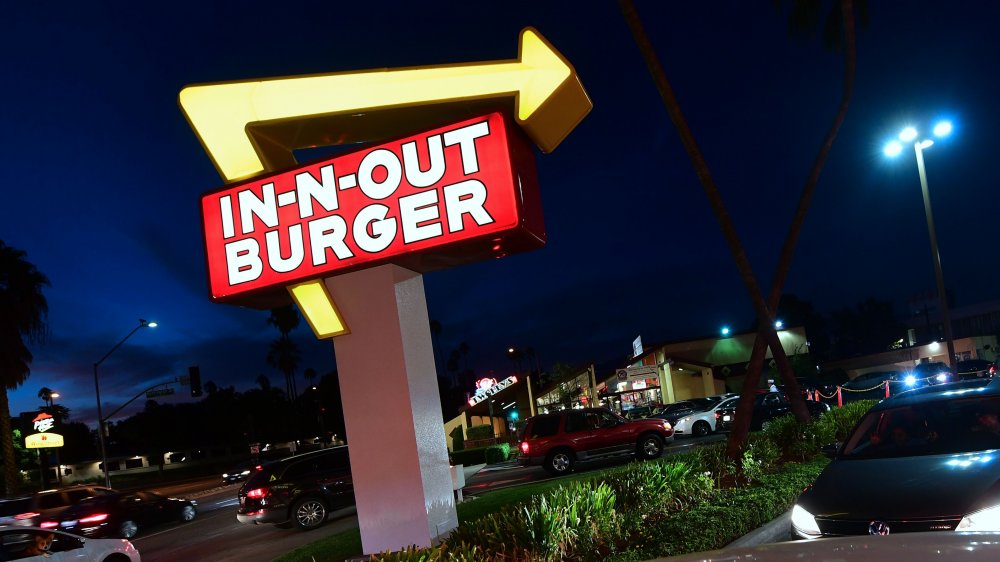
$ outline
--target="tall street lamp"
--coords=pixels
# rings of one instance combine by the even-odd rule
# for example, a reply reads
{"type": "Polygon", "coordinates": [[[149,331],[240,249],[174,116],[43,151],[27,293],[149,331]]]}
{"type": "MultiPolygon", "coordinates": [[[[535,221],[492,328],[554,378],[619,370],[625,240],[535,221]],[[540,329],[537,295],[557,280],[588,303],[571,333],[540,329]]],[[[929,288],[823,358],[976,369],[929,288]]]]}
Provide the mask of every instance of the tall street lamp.
{"type": "MultiPolygon", "coordinates": [[[[932,139],[921,136],[915,127],[909,126],[902,130],[897,140],[893,140],[885,146],[884,153],[890,157],[898,156],[903,150],[903,143],[913,143],[921,186],[935,272],[944,334],[947,346],[947,362],[950,367],[954,367],[955,353],[945,286],[928,188],[923,156],[923,150],[935,144],[932,139]]],[[[953,125],[948,121],[941,121],[933,127],[933,135],[940,138],[950,135],[953,125]]]]}
{"type": "Polygon", "coordinates": [[[111,488],[110,474],[109,474],[104,422],[100,393],[98,371],[99,365],[109,357],[134,334],[141,328],[156,328],[157,322],[149,322],[143,319],[139,319],[139,324],[134,328],[107,353],[93,365],[95,387],[97,403],[98,425],[98,431],[102,462],[102,466],[106,487],[111,488]]]}

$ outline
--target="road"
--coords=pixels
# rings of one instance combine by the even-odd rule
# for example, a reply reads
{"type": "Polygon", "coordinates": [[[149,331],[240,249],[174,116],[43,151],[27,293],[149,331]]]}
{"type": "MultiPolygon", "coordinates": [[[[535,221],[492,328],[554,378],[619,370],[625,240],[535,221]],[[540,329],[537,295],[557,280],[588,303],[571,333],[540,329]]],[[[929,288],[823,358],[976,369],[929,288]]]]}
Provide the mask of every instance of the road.
{"type": "Polygon", "coordinates": [[[140,534],[132,541],[141,554],[143,562],[174,562],[180,560],[210,560],[214,562],[234,561],[245,562],[266,562],[307,544],[358,525],[353,509],[334,513],[323,527],[307,533],[294,529],[280,529],[270,525],[256,526],[240,524],[236,520],[238,484],[206,489],[200,482],[185,485],[154,489],[155,492],[197,499],[199,514],[195,521],[161,526],[145,531],[140,528],[140,534]]]}
{"type": "MultiPolygon", "coordinates": [[[[325,526],[305,533],[294,529],[281,529],[270,525],[254,526],[237,523],[235,514],[239,503],[236,496],[240,483],[218,487],[216,479],[211,479],[151,489],[161,494],[194,499],[198,502],[198,517],[190,523],[176,523],[141,531],[133,541],[145,562],[172,562],[180,560],[211,560],[215,562],[267,562],[281,555],[330,535],[359,526],[353,509],[333,513],[325,526]]],[[[498,465],[482,470],[467,481],[466,494],[473,495],[511,486],[553,478],[540,467],[522,467],[507,465],[498,465]]],[[[725,435],[715,435],[702,438],[679,438],[666,448],[666,454],[681,452],[695,446],[725,439],[725,435]]],[[[623,464],[632,460],[627,457],[579,468],[585,470],[623,464]]]]}

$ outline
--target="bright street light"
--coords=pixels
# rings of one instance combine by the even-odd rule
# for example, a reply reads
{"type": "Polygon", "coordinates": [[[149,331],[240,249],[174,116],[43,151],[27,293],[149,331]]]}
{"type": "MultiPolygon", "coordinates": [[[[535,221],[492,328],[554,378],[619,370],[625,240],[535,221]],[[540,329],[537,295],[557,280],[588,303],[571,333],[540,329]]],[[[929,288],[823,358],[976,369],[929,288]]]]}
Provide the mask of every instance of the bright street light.
{"type": "Polygon", "coordinates": [[[122,345],[137,331],[142,328],[153,328],[157,326],[157,322],[149,322],[143,319],[139,319],[139,324],[134,328],[107,353],[93,365],[95,387],[97,402],[98,426],[98,431],[102,460],[102,466],[106,487],[111,488],[110,475],[107,464],[108,461],[106,443],[104,432],[104,423],[100,393],[98,371],[98,367],[122,345]]]}
{"type": "MultiPolygon", "coordinates": [[[[943,329],[948,351],[947,364],[953,367],[955,358],[955,353],[945,286],[930,201],[923,155],[923,150],[933,145],[934,141],[928,138],[920,139],[917,129],[912,126],[907,126],[899,135],[900,141],[913,144],[922,192],[934,266],[942,319],[943,329]]],[[[935,136],[944,137],[951,133],[953,127],[951,121],[940,121],[932,129],[935,136]]],[[[902,153],[902,146],[896,141],[892,141],[885,146],[884,153],[888,156],[892,157],[902,153]],[[898,150],[894,145],[898,145],[898,150]]]]}
{"type": "Polygon", "coordinates": [[[723,326],[721,330],[721,334],[724,336],[728,336],[730,332],[730,328],[727,326],[723,326]]]}

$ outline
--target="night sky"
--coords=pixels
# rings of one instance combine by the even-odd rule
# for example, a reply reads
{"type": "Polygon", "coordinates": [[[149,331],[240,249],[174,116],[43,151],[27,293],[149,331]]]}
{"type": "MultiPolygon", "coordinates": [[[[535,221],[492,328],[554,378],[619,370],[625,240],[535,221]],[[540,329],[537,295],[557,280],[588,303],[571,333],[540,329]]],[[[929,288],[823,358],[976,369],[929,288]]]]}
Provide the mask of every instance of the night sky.
{"type": "MultiPolygon", "coordinates": [[[[441,322],[443,350],[468,342],[470,366],[482,372],[510,368],[503,351],[510,345],[534,348],[543,366],[625,358],[638,334],[647,343],[713,334],[721,325],[750,326],[754,312],[705,197],[615,2],[341,2],[171,2],[160,10],[133,3],[12,2],[0,21],[4,184],[0,206],[0,239],[21,250],[49,278],[50,338],[33,348],[32,376],[11,397],[12,414],[40,406],[37,392],[43,385],[56,390],[76,421],[94,422],[93,364],[145,317],[161,327],[140,331],[100,367],[105,407],[113,410],[146,387],[184,374],[198,364],[204,380],[245,390],[263,373],[279,388],[283,377],[264,360],[277,331],[266,324],[267,313],[209,302],[200,228],[199,196],[223,183],[178,108],[177,95],[184,85],[275,76],[514,59],[520,29],[533,25],[573,64],[595,108],[554,152],[537,158],[549,243],[538,251],[424,275],[430,317],[441,322]]],[[[913,151],[891,162],[882,157],[881,146],[907,124],[924,127],[941,116],[954,120],[955,133],[926,151],[926,162],[946,282],[958,306],[998,300],[996,173],[989,169],[996,141],[1000,4],[991,3],[871,2],[870,23],[859,30],[857,86],[850,111],[823,174],[785,288],[826,313],[872,296],[893,300],[902,315],[909,295],[936,289],[913,151]]],[[[638,2],[638,9],[734,220],[762,286],[768,286],[798,195],[841,95],[842,58],[813,41],[788,38],[786,17],[769,2],[638,2]]],[[[332,344],[315,340],[304,321],[294,335],[303,353],[300,369],[334,370],[332,344]]],[[[190,400],[182,387],[169,401],[190,400]]]]}

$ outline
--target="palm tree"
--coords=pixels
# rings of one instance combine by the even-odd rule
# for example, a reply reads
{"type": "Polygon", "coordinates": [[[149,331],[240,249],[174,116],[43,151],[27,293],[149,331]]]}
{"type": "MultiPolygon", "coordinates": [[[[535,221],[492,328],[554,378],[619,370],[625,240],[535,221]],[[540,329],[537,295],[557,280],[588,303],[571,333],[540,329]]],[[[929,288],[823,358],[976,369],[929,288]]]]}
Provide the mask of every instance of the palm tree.
{"type": "Polygon", "coordinates": [[[51,407],[52,403],[52,397],[53,391],[47,387],[42,387],[38,392],[37,396],[44,402],[47,407],[51,407]]]}
{"type": "Polygon", "coordinates": [[[3,387],[0,397],[0,453],[3,457],[4,483],[7,494],[16,493],[18,482],[7,391],[16,389],[25,382],[30,373],[30,365],[33,357],[25,342],[38,342],[43,340],[47,333],[47,301],[42,292],[43,288],[50,285],[49,280],[26,259],[26,253],[11,247],[0,241],[0,383],[3,387]]]}
{"type": "MultiPolygon", "coordinates": [[[[745,252],[705,161],[675,97],[672,88],[637,15],[632,0],[618,0],[623,14],[644,57],[669,114],[679,133],[726,240],[758,316],[758,333],[737,411],[737,424],[731,433],[727,453],[733,459],[739,459],[746,442],[753,397],[752,392],[759,382],[765,349],[769,347],[788,390],[795,416],[802,421],[809,420],[808,412],[801,398],[793,372],[775,331],[772,311],[776,309],[804,219],[825,161],[844,119],[852,95],[856,60],[853,0],[840,0],[834,4],[832,21],[840,20],[841,25],[826,23],[827,39],[831,36],[842,37],[845,57],[845,70],[842,99],[832,125],[824,140],[802,193],[797,211],[784,244],[767,302],[765,302],[745,252]]],[[[819,0],[796,1],[789,29],[796,31],[808,28],[811,22],[819,22],[814,16],[820,4],[819,0]]]]}
{"type": "Polygon", "coordinates": [[[286,394],[289,401],[293,400],[297,395],[294,374],[298,364],[299,356],[297,347],[291,340],[288,334],[300,324],[300,316],[292,303],[272,310],[267,320],[268,324],[275,326],[279,331],[281,335],[279,339],[272,342],[267,357],[268,364],[276,368],[285,375],[286,383],[286,394]]]}

